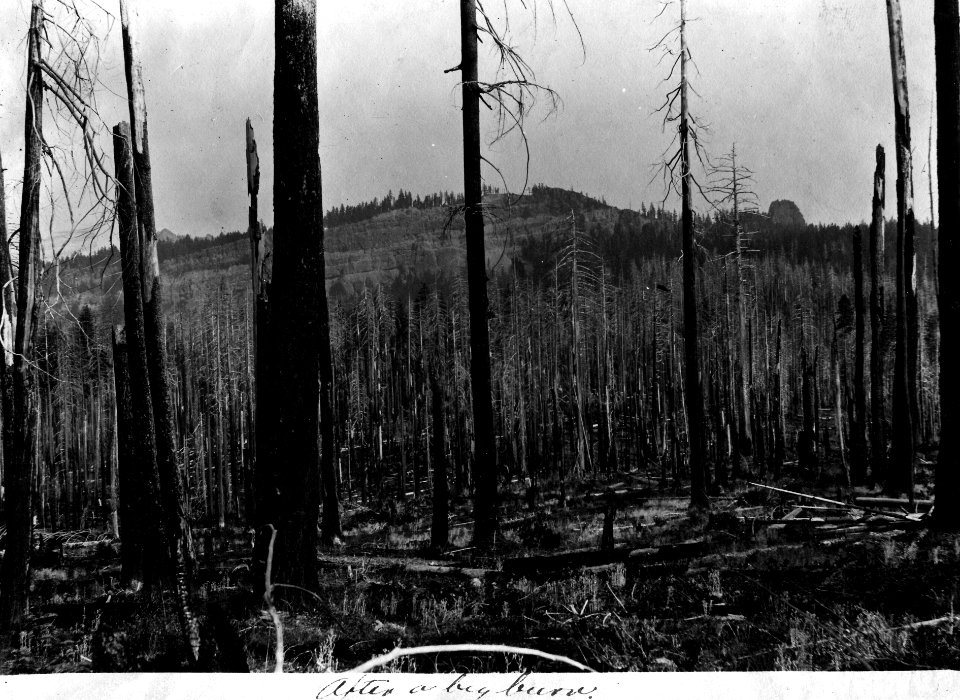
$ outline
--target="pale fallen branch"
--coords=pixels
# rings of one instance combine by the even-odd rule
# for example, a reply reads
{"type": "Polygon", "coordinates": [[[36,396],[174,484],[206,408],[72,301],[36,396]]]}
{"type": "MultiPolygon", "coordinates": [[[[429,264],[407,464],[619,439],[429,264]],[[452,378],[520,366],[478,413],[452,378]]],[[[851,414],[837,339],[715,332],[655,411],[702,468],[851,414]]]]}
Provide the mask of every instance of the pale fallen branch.
{"type": "Polygon", "coordinates": [[[746,617],[741,614],[708,615],[708,614],[704,614],[681,619],[684,622],[688,622],[700,620],[709,620],[729,622],[742,622],[746,621],[746,617]]]}
{"type": "Polygon", "coordinates": [[[752,482],[747,482],[749,485],[774,491],[798,497],[805,498],[841,507],[847,509],[854,509],[873,514],[894,517],[909,520],[913,519],[904,514],[873,509],[859,505],[851,504],[840,501],[789,490],[752,482]]]}
{"type": "Polygon", "coordinates": [[[271,524],[267,526],[271,529],[270,540],[268,546],[265,574],[265,586],[263,598],[276,630],[275,664],[274,673],[283,673],[284,654],[283,633],[283,628],[272,598],[273,586],[271,579],[272,564],[276,534],[276,528],[271,524]]]}
{"type": "Polygon", "coordinates": [[[583,671],[590,672],[597,672],[589,667],[567,657],[548,653],[533,649],[494,644],[455,644],[451,645],[432,645],[406,648],[398,647],[388,653],[370,660],[351,670],[351,673],[364,673],[385,665],[402,656],[408,656],[443,653],[473,652],[490,653],[500,653],[533,656],[566,664],[583,671]]]}
{"type": "Polygon", "coordinates": [[[896,630],[909,630],[930,627],[936,627],[948,623],[956,623],[960,618],[954,615],[947,616],[934,619],[921,621],[903,625],[893,628],[896,630]]]}
{"type": "Polygon", "coordinates": [[[923,508],[929,508],[933,506],[934,500],[915,499],[911,505],[910,500],[906,499],[879,497],[858,497],[853,500],[858,506],[861,505],[882,507],[923,508]]]}
{"type": "Polygon", "coordinates": [[[430,562],[424,563],[414,563],[403,564],[403,571],[410,573],[443,574],[461,575],[470,578],[482,578],[485,576],[495,576],[501,572],[489,569],[463,567],[459,566],[446,566],[442,564],[430,562]]]}

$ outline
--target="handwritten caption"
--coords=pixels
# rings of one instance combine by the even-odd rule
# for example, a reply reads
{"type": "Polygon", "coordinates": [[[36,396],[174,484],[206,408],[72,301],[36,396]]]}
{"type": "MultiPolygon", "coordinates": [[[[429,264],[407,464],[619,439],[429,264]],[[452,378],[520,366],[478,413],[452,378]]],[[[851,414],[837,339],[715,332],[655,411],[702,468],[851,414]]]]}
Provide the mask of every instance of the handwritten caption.
{"type": "Polygon", "coordinates": [[[444,681],[435,685],[407,680],[401,675],[389,677],[381,675],[373,676],[364,675],[358,678],[339,677],[324,685],[316,695],[316,700],[325,700],[333,698],[345,698],[353,695],[374,698],[405,695],[434,697],[449,696],[456,698],[473,698],[480,700],[495,696],[553,698],[581,698],[585,700],[593,700],[598,686],[587,685],[577,686],[563,686],[550,683],[548,678],[540,677],[534,680],[529,672],[524,672],[510,679],[504,677],[502,683],[491,683],[489,678],[483,680],[472,678],[467,674],[461,674],[451,682],[444,681]]]}

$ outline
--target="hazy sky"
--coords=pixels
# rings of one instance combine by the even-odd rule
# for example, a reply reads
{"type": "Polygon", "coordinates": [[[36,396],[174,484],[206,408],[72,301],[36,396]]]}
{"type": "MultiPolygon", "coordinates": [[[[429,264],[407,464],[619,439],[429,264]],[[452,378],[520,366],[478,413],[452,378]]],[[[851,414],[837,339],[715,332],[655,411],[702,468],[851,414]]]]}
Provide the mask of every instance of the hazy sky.
{"type": "MultiPolygon", "coordinates": [[[[735,140],[741,160],[755,171],[761,207],[780,197],[795,200],[809,222],[861,221],[869,216],[874,152],[878,142],[888,148],[888,181],[894,182],[893,109],[885,3],[880,0],[688,0],[689,44],[695,61],[693,111],[712,127],[705,140],[711,155],[727,151],[735,140]]],[[[402,187],[415,193],[462,189],[458,74],[442,73],[459,62],[458,0],[319,0],[318,27],[321,149],[324,208],[378,197],[402,187]]],[[[247,205],[244,159],[244,120],[251,115],[257,132],[262,166],[261,216],[272,223],[272,155],[273,2],[269,0],[138,0],[158,225],[182,234],[202,235],[245,228],[247,205]]],[[[655,0],[567,0],[584,38],[585,56],[560,0],[554,22],[546,0],[537,0],[537,21],[514,0],[509,0],[511,38],[542,82],[556,89],[564,103],[557,115],[535,110],[528,126],[532,159],[529,180],[604,196],[610,204],[635,207],[664,195],[651,167],[671,140],[652,111],[663,101],[665,69],[648,50],[671,25],[679,9],[675,3],[654,21],[661,5],[655,0]]],[[[22,171],[24,56],[29,0],[3,0],[0,17],[0,144],[6,168],[8,221],[17,225],[22,171]]],[[[932,4],[927,0],[902,0],[912,115],[918,218],[928,219],[927,140],[934,86],[932,4]]],[[[118,22],[103,47],[102,82],[122,94],[122,59],[118,22]]],[[[519,141],[509,140],[486,151],[516,189],[523,183],[519,141]]],[[[107,124],[127,118],[123,101],[105,91],[99,102],[107,124]]],[[[481,45],[481,78],[492,76],[489,49],[481,45]]],[[[492,137],[493,118],[485,116],[484,130],[492,137]]],[[[891,183],[887,215],[896,210],[891,183]]],[[[487,182],[500,184],[494,171],[486,171],[487,182]]],[[[114,0],[99,0],[118,15],[114,0]]],[[[486,3],[502,15],[502,1],[486,3]]]]}

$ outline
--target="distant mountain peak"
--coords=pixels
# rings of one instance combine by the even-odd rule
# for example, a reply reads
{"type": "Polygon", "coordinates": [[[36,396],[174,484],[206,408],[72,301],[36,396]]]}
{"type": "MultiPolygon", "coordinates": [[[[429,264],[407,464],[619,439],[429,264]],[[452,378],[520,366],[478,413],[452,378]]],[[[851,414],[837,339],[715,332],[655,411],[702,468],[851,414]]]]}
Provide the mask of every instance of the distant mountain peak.
{"type": "Polygon", "coordinates": [[[768,212],[768,216],[775,224],[779,225],[804,226],[805,222],[804,218],[797,205],[792,200],[774,200],[770,205],[768,212]]]}
{"type": "Polygon", "coordinates": [[[157,233],[157,237],[158,241],[163,242],[173,242],[179,239],[181,237],[177,234],[176,234],[167,228],[164,228],[157,233]]]}

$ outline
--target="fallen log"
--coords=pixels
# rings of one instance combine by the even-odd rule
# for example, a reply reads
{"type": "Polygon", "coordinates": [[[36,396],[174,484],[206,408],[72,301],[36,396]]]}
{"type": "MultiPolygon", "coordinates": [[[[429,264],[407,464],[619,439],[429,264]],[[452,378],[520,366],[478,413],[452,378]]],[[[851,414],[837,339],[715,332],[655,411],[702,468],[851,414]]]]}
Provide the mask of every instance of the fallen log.
{"type": "Polygon", "coordinates": [[[503,561],[503,571],[509,574],[531,577],[566,569],[593,567],[624,562],[629,558],[632,550],[628,547],[616,547],[613,552],[603,552],[595,549],[570,551],[549,555],[538,555],[527,557],[507,559],[503,561]]]}
{"type": "Polygon", "coordinates": [[[755,572],[760,571],[776,571],[781,572],[791,569],[803,569],[812,570],[837,564],[836,552],[830,545],[840,543],[825,541],[794,544],[780,544],[773,546],[755,548],[750,550],[715,554],[711,554],[691,562],[685,572],[686,575],[703,575],[717,569],[725,571],[738,570],[755,572]]]}
{"type": "Polygon", "coordinates": [[[492,569],[474,568],[454,566],[431,562],[424,563],[420,562],[414,562],[398,566],[401,570],[407,573],[433,574],[444,575],[458,575],[473,579],[482,579],[488,576],[494,576],[502,573],[492,569]]]}
{"type": "Polygon", "coordinates": [[[746,617],[741,614],[729,613],[731,614],[709,615],[699,615],[682,619],[681,622],[688,622],[700,620],[710,620],[722,622],[742,622],[746,621],[746,617]]]}
{"type": "Polygon", "coordinates": [[[911,505],[908,499],[891,498],[881,497],[858,497],[854,499],[854,503],[858,505],[881,507],[901,507],[907,509],[914,507],[928,509],[933,506],[934,500],[915,500],[911,505]]]}
{"type": "Polygon", "coordinates": [[[65,550],[84,548],[92,548],[100,546],[107,546],[119,543],[111,539],[106,538],[102,539],[88,540],[83,541],[65,542],[59,545],[65,550]]]}
{"type": "Polygon", "coordinates": [[[721,548],[717,543],[704,540],[693,540],[685,542],[662,545],[658,547],[635,549],[629,553],[629,559],[641,559],[652,561],[664,562],[703,556],[712,550],[721,548]]]}
{"type": "Polygon", "coordinates": [[[863,520],[849,517],[844,518],[836,517],[825,518],[815,517],[808,518],[778,519],[752,518],[745,519],[745,523],[760,526],[771,526],[776,525],[793,526],[797,526],[801,527],[807,525],[815,526],[829,524],[858,524],[863,520]]]}
{"type": "Polygon", "coordinates": [[[690,541],[645,548],[616,547],[612,552],[597,551],[597,549],[568,551],[557,554],[508,559],[503,561],[503,573],[534,577],[552,574],[561,570],[595,568],[614,564],[631,563],[666,563],[703,556],[712,551],[725,548],[729,543],[714,542],[703,540],[690,541]]]}
{"type": "Polygon", "coordinates": [[[849,527],[839,527],[829,526],[817,528],[814,533],[816,537],[828,538],[838,536],[846,536],[865,533],[869,530],[867,524],[855,524],[849,527]]]}
{"type": "Polygon", "coordinates": [[[954,615],[951,615],[934,619],[915,622],[893,628],[896,630],[909,630],[930,627],[936,627],[948,623],[956,623],[960,618],[954,615]]]}
{"type": "MultiPolygon", "coordinates": [[[[642,498],[649,498],[655,496],[648,487],[638,487],[636,488],[620,488],[612,491],[613,495],[620,500],[637,497],[642,498]]],[[[601,492],[592,492],[585,495],[589,498],[594,499],[606,499],[608,492],[603,491],[601,492]]]]}
{"type": "Polygon", "coordinates": [[[119,577],[121,568],[119,564],[98,565],[94,563],[87,564],[66,564],[54,567],[38,567],[33,570],[33,581],[37,582],[50,580],[57,581],[76,581],[97,580],[107,577],[119,577]]]}
{"type": "Polygon", "coordinates": [[[847,509],[854,509],[869,513],[893,517],[897,517],[909,520],[913,519],[904,514],[896,513],[873,509],[869,507],[846,503],[840,501],[789,490],[751,482],[747,482],[750,485],[798,497],[805,498],[838,506],[847,509]]]}

